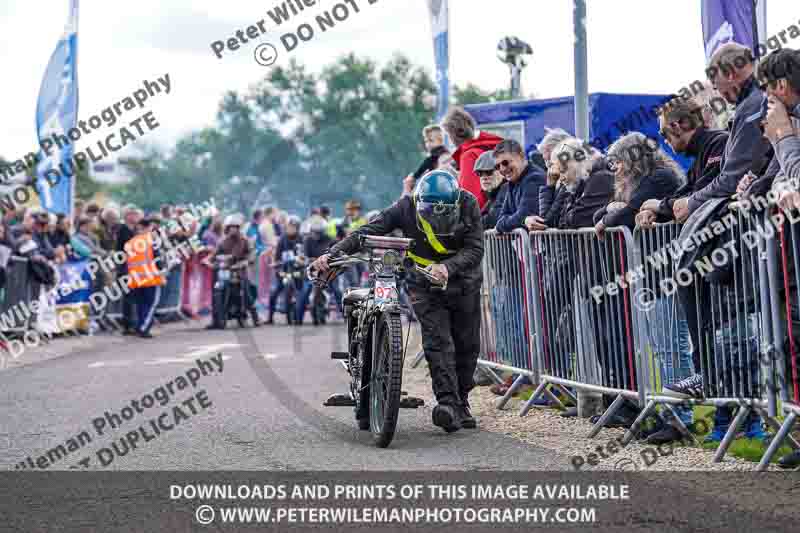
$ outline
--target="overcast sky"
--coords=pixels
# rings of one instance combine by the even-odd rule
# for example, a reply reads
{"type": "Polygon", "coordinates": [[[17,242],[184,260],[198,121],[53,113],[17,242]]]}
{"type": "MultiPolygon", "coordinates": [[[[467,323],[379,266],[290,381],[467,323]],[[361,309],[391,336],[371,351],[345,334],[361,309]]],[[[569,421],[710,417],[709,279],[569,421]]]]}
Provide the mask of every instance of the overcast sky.
{"type": "MultiPolygon", "coordinates": [[[[156,96],[149,105],[162,126],[145,137],[169,148],[179,135],[213,123],[220,97],[227,90],[243,90],[264,76],[270,68],[257,65],[252,53],[259,42],[275,43],[281,55],[276,64],[286,64],[292,56],[316,71],[349,51],[383,62],[398,50],[433,72],[432,39],[425,0],[378,0],[371,6],[367,0],[354,0],[362,11],[287,54],[280,43],[280,36],[289,30],[286,24],[276,29],[266,13],[281,1],[273,0],[142,0],[132,3],[102,0],[81,0],[79,34],[80,118],[86,118],[132,93],[145,80],[171,74],[172,94],[156,96]],[[228,38],[265,18],[268,33],[217,60],[211,51],[210,42],[228,38]]],[[[591,92],[670,93],[703,76],[704,60],[698,0],[588,0],[589,75],[591,92]]],[[[451,80],[458,84],[473,83],[490,90],[508,85],[508,69],[497,60],[494,49],[502,36],[515,35],[530,43],[535,51],[529,68],[524,72],[523,91],[543,98],[573,94],[572,0],[451,0],[451,80]]],[[[34,113],[43,72],[66,21],[68,0],[1,0],[0,5],[0,56],[3,60],[0,143],[0,155],[14,160],[36,147],[34,113]]],[[[800,6],[796,0],[769,0],[768,34],[775,34],[800,20],[800,6]]],[[[337,4],[340,0],[321,0],[321,5],[292,20],[292,28],[337,4]]],[[[111,129],[97,133],[89,142],[111,133],[111,129]]],[[[125,118],[136,118],[132,111],[125,118]]]]}

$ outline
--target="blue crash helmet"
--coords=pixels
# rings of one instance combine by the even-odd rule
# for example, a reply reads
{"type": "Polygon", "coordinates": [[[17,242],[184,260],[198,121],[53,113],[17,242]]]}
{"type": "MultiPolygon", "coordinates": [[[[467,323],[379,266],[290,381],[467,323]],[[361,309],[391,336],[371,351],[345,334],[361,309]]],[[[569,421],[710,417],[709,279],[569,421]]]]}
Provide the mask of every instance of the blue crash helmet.
{"type": "Polygon", "coordinates": [[[418,182],[414,191],[413,198],[417,216],[417,225],[426,235],[443,236],[448,236],[453,234],[460,217],[461,191],[456,177],[447,171],[435,170],[424,175],[418,182]]]}

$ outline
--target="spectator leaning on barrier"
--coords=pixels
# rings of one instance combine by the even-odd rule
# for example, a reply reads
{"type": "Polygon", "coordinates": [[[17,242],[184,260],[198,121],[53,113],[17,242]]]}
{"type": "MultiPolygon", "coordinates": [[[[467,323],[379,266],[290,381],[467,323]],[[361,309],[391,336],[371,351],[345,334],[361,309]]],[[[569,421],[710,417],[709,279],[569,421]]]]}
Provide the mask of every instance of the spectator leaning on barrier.
{"type": "MultiPolygon", "coordinates": [[[[775,149],[775,163],[780,169],[771,185],[780,206],[786,210],[800,210],[800,193],[797,186],[800,181],[800,51],[784,49],[772,53],[760,63],[758,77],[769,99],[767,115],[763,125],[765,134],[775,149]]],[[[788,334],[782,339],[785,371],[779,378],[782,383],[791,383],[792,369],[799,365],[796,352],[800,342],[800,306],[795,263],[797,259],[795,246],[790,245],[788,240],[784,248],[786,269],[778,275],[786,281],[787,287],[780,290],[780,308],[788,310],[790,326],[787,330],[792,332],[792,339],[788,334]]],[[[785,468],[797,468],[800,464],[800,451],[796,450],[779,459],[778,466],[785,468]]],[[[796,232],[789,231],[796,238],[796,232]]]]}
{"type": "Polygon", "coordinates": [[[94,255],[102,256],[106,255],[106,251],[100,245],[95,235],[94,230],[97,223],[93,218],[83,216],[78,221],[76,233],[72,237],[70,243],[72,248],[77,256],[83,259],[87,259],[94,255]]]}
{"type": "Polygon", "coordinates": [[[49,214],[41,208],[36,208],[32,210],[33,220],[33,239],[37,242],[39,253],[49,260],[55,260],[55,252],[47,234],[47,227],[49,223],[49,214]]]}
{"type": "Polygon", "coordinates": [[[100,219],[101,236],[99,240],[99,244],[104,250],[113,251],[115,248],[117,237],[120,227],[120,214],[116,205],[108,205],[103,210],[100,219]]]}
{"type": "Polygon", "coordinates": [[[785,209],[800,208],[800,193],[797,188],[800,177],[800,52],[793,50],[783,49],[772,53],[762,61],[759,67],[759,81],[768,98],[768,111],[763,125],[764,134],[773,146],[775,156],[770,168],[777,176],[771,185],[774,189],[780,205],[785,209]]]}
{"type": "MultiPolygon", "coordinates": [[[[544,217],[528,217],[525,223],[529,230],[540,230],[549,228],[574,229],[592,227],[594,213],[610,204],[614,193],[614,175],[609,171],[607,161],[599,151],[576,138],[568,137],[550,151],[549,167],[556,169],[560,185],[558,192],[544,217]]],[[[540,187],[540,203],[544,196],[540,187]]]]}
{"type": "Polygon", "coordinates": [[[486,203],[487,199],[480,186],[480,180],[474,171],[475,163],[482,153],[495,149],[503,139],[495,135],[479,131],[476,127],[474,120],[464,109],[453,106],[442,121],[442,126],[449,136],[451,141],[458,147],[452,156],[456,168],[459,172],[458,178],[459,186],[473,194],[478,201],[481,210],[486,203]]]}
{"type": "MultiPolygon", "coordinates": [[[[736,43],[728,43],[716,51],[709,64],[709,77],[727,102],[736,106],[722,160],[720,174],[704,187],[689,196],[674,202],[673,211],[676,221],[686,222],[679,238],[685,243],[695,235],[700,235],[725,214],[725,208],[734,192],[744,195],[759,188],[763,193],[781,169],[769,141],[762,135],[761,124],[766,117],[767,105],[766,96],[755,80],[753,59],[750,50],[736,43]]],[[[705,383],[702,368],[702,355],[706,354],[713,376],[716,363],[731,368],[745,358],[743,354],[758,351],[755,345],[761,340],[755,338],[745,320],[732,318],[723,322],[718,313],[700,311],[714,308],[715,302],[710,301],[706,287],[712,281],[721,283],[713,273],[694,284],[678,287],[678,298],[686,317],[692,341],[693,375],[676,383],[664,385],[663,394],[682,398],[703,398],[705,385],[709,386],[714,395],[718,383],[705,383]],[[713,332],[713,347],[701,341],[700,332],[706,328],[713,332]],[[720,364],[708,354],[712,350],[724,357],[720,364]]],[[[690,253],[683,253],[678,267],[696,273],[694,265],[706,258],[723,240],[716,236],[710,242],[690,253]]],[[[734,416],[729,406],[720,406],[716,410],[713,429],[705,442],[721,442],[734,416]]],[[[745,424],[747,438],[767,439],[759,414],[751,412],[745,424]]],[[[745,381],[754,382],[758,370],[757,365],[747,365],[742,374],[751,374],[745,381]]],[[[743,302],[727,302],[726,306],[738,307],[742,303],[746,305],[747,295],[742,295],[743,302]]],[[[726,273],[732,266],[726,265],[715,270],[726,273]]],[[[751,267],[745,261],[741,266],[743,273],[751,267]]]]}
{"type": "Polygon", "coordinates": [[[70,237],[72,224],[70,218],[63,214],[58,214],[56,218],[56,223],[55,228],[50,237],[51,244],[56,247],[61,246],[65,248],[70,245],[70,237]]]}
{"type": "Polygon", "coordinates": [[[635,217],[647,199],[663,199],[674,193],[685,181],[683,172],[679,165],[662,150],[654,139],[649,139],[643,133],[633,132],[618,139],[608,150],[609,168],[615,172],[615,201],[597,212],[594,217],[596,233],[601,237],[607,227],[626,226],[632,230],[635,226],[635,217]]]}
{"type": "Polygon", "coordinates": [[[125,250],[127,257],[128,285],[130,289],[130,293],[136,305],[137,313],[136,333],[143,338],[151,338],[150,328],[152,327],[156,309],[159,303],[162,288],[166,283],[157,265],[158,252],[155,248],[152,232],[157,228],[152,219],[142,219],[139,223],[136,236],[125,244],[125,250]]]}
{"type": "Polygon", "coordinates": [[[737,106],[730,127],[730,134],[723,157],[721,174],[706,186],[687,197],[674,202],[673,209],[675,220],[683,222],[702,205],[709,200],[721,198],[726,199],[734,194],[741,179],[750,171],[759,176],[764,172],[771,157],[769,143],[762,135],[759,124],[763,118],[765,96],[758,86],[754,74],[754,60],[750,49],[737,43],[730,42],[723,45],[714,53],[709,62],[707,72],[712,83],[728,103],[737,106]]]}
{"type": "Polygon", "coordinates": [[[659,116],[660,134],[675,152],[693,158],[693,163],[688,172],[686,183],[673,194],[663,200],[649,199],[644,203],[636,219],[637,224],[644,227],[649,227],[655,222],[667,222],[675,219],[673,208],[675,201],[686,198],[708,185],[720,174],[722,158],[728,138],[728,133],[720,130],[708,129],[710,117],[696,101],[679,98],[675,98],[662,107],[659,116]]]}
{"type": "Polygon", "coordinates": [[[509,233],[518,228],[522,228],[526,217],[539,214],[539,188],[545,184],[544,170],[529,162],[521,145],[515,141],[510,139],[501,142],[495,149],[493,154],[496,162],[495,167],[509,184],[507,194],[499,217],[496,226],[497,231],[501,233],[509,233]]]}
{"type": "Polygon", "coordinates": [[[532,216],[544,220],[547,216],[554,199],[561,188],[559,177],[558,165],[551,165],[551,157],[554,149],[560,144],[571,137],[569,133],[560,128],[545,128],[545,134],[540,143],[538,144],[537,149],[541,155],[544,167],[546,171],[546,184],[539,191],[539,213],[532,216]]]}
{"type": "Polygon", "coordinates": [[[504,203],[508,188],[508,184],[500,173],[495,168],[495,160],[492,152],[486,152],[477,160],[474,169],[475,173],[479,176],[482,190],[486,193],[487,201],[481,211],[481,219],[484,230],[489,230],[494,229],[499,215],[504,203]]]}

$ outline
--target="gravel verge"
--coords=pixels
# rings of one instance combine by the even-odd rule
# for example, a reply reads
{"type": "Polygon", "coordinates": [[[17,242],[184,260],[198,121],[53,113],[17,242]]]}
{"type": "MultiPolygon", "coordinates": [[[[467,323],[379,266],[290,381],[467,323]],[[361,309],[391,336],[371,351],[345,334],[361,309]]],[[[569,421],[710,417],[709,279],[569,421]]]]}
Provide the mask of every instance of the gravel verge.
{"type": "MultiPolygon", "coordinates": [[[[616,442],[624,433],[624,429],[604,429],[593,439],[586,438],[592,426],[587,419],[563,418],[553,409],[535,407],[524,417],[518,416],[523,402],[518,398],[512,398],[504,410],[498,410],[496,406],[499,397],[491,393],[488,387],[476,387],[470,395],[471,411],[478,420],[479,430],[500,433],[521,441],[549,449],[571,458],[571,467],[580,464],[579,470],[664,471],[755,471],[757,464],[727,454],[721,463],[713,463],[713,451],[694,446],[664,445],[660,448],[634,441],[623,447],[616,442]]],[[[425,408],[430,410],[435,403],[431,388],[429,371],[424,361],[416,368],[411,368],[411,364],[420,346],[419,326],[415,325],[411,329],[403,380],[403,388],[411,395],[423,398],[426,403],[425,408]]],[[[771,469],[781,471],[774,465],[771,469]]]]}

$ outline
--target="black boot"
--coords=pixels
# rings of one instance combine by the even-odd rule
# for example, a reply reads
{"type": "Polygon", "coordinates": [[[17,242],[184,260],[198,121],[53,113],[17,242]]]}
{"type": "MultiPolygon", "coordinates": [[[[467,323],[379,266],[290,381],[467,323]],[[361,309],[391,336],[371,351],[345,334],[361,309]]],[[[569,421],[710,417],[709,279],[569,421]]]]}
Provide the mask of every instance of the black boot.
{"type": "Polygon", "coordinates": [[[432,420],[433,424],[444,429],[447,433],[451,433],[457,431],[462,428],[460,418],[453,406],[446,404],[439,404],[434,407],[432,415],[432,420]]]}
{"type": "Polygon", "coordinates": [[[793,451],[780,459],[778,462],[778,466],[782,468],[791,469],[796,468],[800,466],[800,451],[793,451]]]}
{"type": "Polygon", "coordinates": [[[469,429],[477,429],[477,424],[476,420],[472,415],[469,408],[469,404],[466,402],[457,408],[457,414],[458,414],[460,423],[462,428],[469,429]]]}
{"type": "Polygon", "coordinates": [[[254,327],[257,327],[261,325],[260,319],[258,314],[256,310],[252,308],[250,312],[251,316],[251,317],[254,327]]]}

